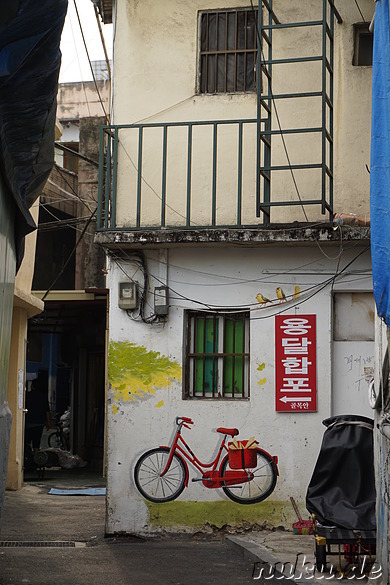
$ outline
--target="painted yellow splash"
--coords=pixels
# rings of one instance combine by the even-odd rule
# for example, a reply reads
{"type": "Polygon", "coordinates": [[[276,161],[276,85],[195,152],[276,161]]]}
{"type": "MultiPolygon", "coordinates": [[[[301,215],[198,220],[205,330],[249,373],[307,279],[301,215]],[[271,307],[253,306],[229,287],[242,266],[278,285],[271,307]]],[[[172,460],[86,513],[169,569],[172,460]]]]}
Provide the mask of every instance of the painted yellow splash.
{"type": "Polygon", "coordinates": [[[119,410],[118,405],[114,404],[112,407],[112,410],[113,414],[116,414],[118,411],[119,410]]]}
{"type": "Polygon", "coordinates": [[[157,407],[155,408],[160,408],[164,405],[164,401],[162,400],[160,400],[155,406],[157,407]]]}
{"type": "Polygon", "coordinates": [[[148,350],[144,346],[140,346],[130,342],[111,342],[109,347],[108,366],[108,376],[114,396],[114,402],[136,402],[142,399],[155,395],[158,389],[167,388],[174,382],[180,382],[182,373],[181,365],[158,352],[148,350]]]}
{"type": "Polygon", "coordinates": [[[258,383],[260,385],[264,385],[267,381],[267,379],[265,378],[263,378],[259,380],[258,383]]]}
{"type": "Polygon", "coordinates": [[[265,369],[265,364],[264,362],[260,364],[259,363],[257,370],[259,371],[263,371],[261,370],[265,369]]]}

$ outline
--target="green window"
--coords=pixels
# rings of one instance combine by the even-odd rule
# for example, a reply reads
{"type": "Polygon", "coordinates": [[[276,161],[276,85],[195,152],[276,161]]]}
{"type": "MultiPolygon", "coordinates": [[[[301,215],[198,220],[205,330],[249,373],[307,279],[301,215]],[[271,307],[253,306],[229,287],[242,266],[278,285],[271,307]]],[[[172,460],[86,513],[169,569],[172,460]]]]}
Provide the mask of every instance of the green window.
{"type": "Polygon", "coordinates": [[[216,313],[187,311],[186,328],[185,396],[193,398],[247,398],[249,394],[249,312],[231,313],[216,313]]]}

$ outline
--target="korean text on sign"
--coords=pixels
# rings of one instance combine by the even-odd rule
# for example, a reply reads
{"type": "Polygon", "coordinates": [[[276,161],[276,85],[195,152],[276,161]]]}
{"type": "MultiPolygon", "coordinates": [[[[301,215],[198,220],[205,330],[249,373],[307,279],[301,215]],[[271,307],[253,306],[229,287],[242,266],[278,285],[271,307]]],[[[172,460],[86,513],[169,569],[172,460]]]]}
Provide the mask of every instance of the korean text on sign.
{"type": "Polygon", "coordinates": [[[301,412],[316,411],[317,407],[316,360],[316,315],[280,315],[275,317],[275,369],[276,411],[287,412],[301,412]]]}

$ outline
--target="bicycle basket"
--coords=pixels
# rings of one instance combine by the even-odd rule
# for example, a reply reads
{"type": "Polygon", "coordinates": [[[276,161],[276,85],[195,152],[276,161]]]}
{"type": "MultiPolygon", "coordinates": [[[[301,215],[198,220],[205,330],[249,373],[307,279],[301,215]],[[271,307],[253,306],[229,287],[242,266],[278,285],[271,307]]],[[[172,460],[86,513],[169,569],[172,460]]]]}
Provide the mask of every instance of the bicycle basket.
{"type": "Polygon", "coordinates": [[[233,469],[243,469],[252,468],[256,467],[257,463],[257,442],[253,440],[253,441],[242,440],[244,441],[232,442],[228,443],[229,451],[229,466],[233,469]]]}

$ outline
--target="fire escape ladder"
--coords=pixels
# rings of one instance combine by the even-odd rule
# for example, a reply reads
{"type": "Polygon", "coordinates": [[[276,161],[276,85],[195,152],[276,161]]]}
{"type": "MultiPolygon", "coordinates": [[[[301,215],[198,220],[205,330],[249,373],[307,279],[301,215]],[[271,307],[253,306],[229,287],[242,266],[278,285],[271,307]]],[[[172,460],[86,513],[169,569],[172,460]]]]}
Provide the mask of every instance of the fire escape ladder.
{"type": "MultiPolygon", "coordinates": [[[[277,207],[300,206],[308,222],[308,206],[320,206],[322,215],[328,214],[331,221],[333,214],[333,92],[334,50],[334,30],[335,18],[340,24],[342,20],[332,0],[322,0],[322,13],[318,19],[303,22],[281,23],[273,9],[278,0],[259,0],[258,11],[257,96],[257,144],[256,209],[257,217],[262,217],[262,225],[267,226],[271,225],[271,209],[277,207]],[[322,37],[320,54],[275,57],[275,34],[281,35],[283,30],[302,29],[306,27],[308,31],[314,28],[320,30],[322,37]],[[321,69],[321,86],[310,91],[303,91],[298,87],[287,93],[276,93],[272,82],[276,67],[282,65],[303,67],[317,63],[321,69]],[[300,127],[283,127],[283,123],[278,114],[278,104],[287,100],[308,99],[315,99],[321,106],[321,125],[316,127],[306,125],[304,119],[300,127]],[[287,148],[286,135],[308,140],[310,136],[317,135],[321,141],[319,161],[294,163],[294,158],[287,148]],[[306,171],[318,174],[318,186],[313,182],[313,194],[309,196],[302,196],[299,190],[299,183],[295,175],[296,171],[306,171]],[[293,189],[291,193],[274,193],[272,189],[272,178],[278,173],[291,173],[293,189]],[[272,164],[272,136],[280,136],[279,144],[283,144],[285,164],[272,164]]],[[[292,74],[290,78],[299,80],[301,76],[292,74]]]]}

